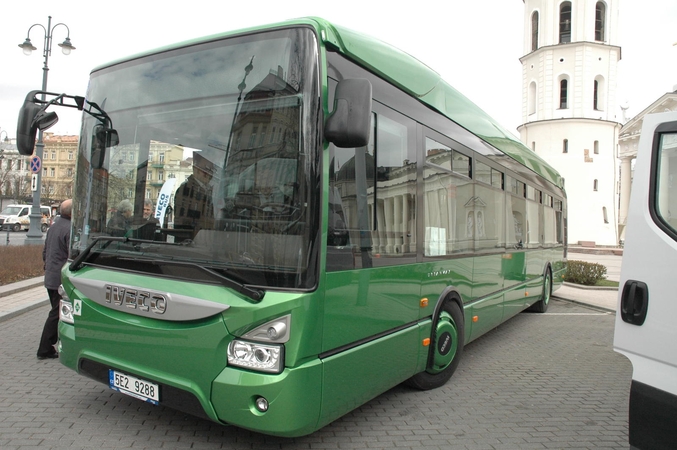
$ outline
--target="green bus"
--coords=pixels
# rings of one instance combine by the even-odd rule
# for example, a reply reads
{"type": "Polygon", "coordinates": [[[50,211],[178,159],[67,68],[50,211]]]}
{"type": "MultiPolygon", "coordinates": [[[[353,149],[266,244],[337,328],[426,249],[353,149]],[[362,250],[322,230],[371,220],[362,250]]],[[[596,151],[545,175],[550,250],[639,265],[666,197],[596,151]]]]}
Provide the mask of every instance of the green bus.
{"type": "Polygon", "coordinates": [[[213,36],[136,55],[93,70],[86,97],[31,92],[18,120],[21,152],[32,151],[36,131],[55,122],[49,106],[72,106],[84,111],[74,190],[70,262],[64,267],[58,350],[63,365],[135,398],[270,435],[295,436],[310,434],[403,381],[420,390],[445,385],[460,362],[464,345],[528,308],[545,312],[553,290],[561,285],[566,256],[566,198],[561,175],[423,64],[389,45],[318,18],[303,19],[213,36]]]}

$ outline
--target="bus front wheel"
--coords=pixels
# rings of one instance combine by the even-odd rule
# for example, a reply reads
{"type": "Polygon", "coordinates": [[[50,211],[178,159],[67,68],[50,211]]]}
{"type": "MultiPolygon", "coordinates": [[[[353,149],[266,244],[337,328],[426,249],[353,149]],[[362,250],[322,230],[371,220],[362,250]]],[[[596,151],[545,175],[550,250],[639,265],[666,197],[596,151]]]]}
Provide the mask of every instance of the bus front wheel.
{"type": "Polygon", "coordinates": [[[434,323],[433,335],[431,341],[431,353],[426,371],[417,374],[405,382],[408,386],[422,390],[434,389],[443,385],[450,379],[459,364],[463,350],[464,342],[464,329],[463,314],[458,304],[454,301],[445,301],[434,323]]]}

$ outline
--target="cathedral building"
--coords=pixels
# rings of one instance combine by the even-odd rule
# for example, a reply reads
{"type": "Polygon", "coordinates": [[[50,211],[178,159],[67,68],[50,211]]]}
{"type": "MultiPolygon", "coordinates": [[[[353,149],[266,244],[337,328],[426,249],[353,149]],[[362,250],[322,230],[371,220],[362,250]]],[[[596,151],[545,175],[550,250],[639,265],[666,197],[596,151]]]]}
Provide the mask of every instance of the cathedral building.
{"type": "Polygon", "coordinates": [[[618,224],[619,184],[617,146],[620,129],[616,95],[618,65],[621,58],[621,48],[617,45],[619,37],[618,22],[619,0],[596,1],[592,0],[560,1],[546,0],[524,0],[525,10],[524,55],[521,59],[523,78],[522,124],[518,127],[521,141],[558,170],[564,178],[568,199],[568,232],[569,244],[614,246],[619,244],[618,224]]]}

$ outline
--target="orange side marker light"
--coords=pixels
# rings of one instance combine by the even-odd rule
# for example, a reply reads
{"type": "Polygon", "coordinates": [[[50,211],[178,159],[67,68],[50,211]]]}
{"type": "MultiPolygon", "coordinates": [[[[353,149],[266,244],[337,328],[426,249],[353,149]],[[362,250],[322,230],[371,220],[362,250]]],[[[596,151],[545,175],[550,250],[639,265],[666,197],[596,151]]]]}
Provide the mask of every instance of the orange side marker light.
{"type": "Polygon", "coordinates": [[[472,322],[476,323],[477,322],[479,321],[479,317],[477,316],[473,316],[472,318],[472,322]]]}
{"type": "Polygon", "coordinates": [[[427,298],[424,298],[420,299],[420,307],[423,308],[427,307],[429,303],[429,300],[427,298]]]}
{"type": "Polygon", "coordinates": [[[423,339],[422,344],[425,348],[426,347],[430,345],[430,340],[431,342],[430,338],[425,338],[426,339],[423,339]]]}

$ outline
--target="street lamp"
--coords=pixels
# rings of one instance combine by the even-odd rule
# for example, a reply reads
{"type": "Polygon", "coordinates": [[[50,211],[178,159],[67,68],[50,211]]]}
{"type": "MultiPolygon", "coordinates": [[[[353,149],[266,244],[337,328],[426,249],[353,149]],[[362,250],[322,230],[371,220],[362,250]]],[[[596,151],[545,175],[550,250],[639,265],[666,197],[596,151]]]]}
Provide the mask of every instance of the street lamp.
{"type": "MultiPolygon", "coordinates": [[[[51,53],[53,33],[58,26],[63,25],[67,30],[67,36],[63,43],[57,44],[61,48],[64,55],[69,55],[75,48],[72,44],[69,37],[69,27],[63,23],[59,23],[51,27],[51,21],[52,17],[48,15],[48,23],[46,28],[40,24],[34,24],[28,30],[27,36],[24,42],[18,46],[22,48],[25,55],[30,56],[32,52],[38,49],[31,44],[30,36],[30,32],[33,27],[38,26],[42,28],[45,34],[44,39],[43,55],[44,59],[42,86],[42,91],[46,92],[47,88],[48,70],[48,60],[51,53]]],[[[40,205],[41,189],[42,167],[36,172],[37,178],[36,189],[33,194],[33,201],[31,211],[29,228],[26,239],[26,244],[37,244],[42,243],[41,220],[42,217],[40,205]]],[[[39,129],[38,138],[35,149],[35,154],[42,163],[44,150],[43,135],[42,129],[39,129]]],[[[43,92],[41,100],[45,101],[45,95],[43,92]]]]}

